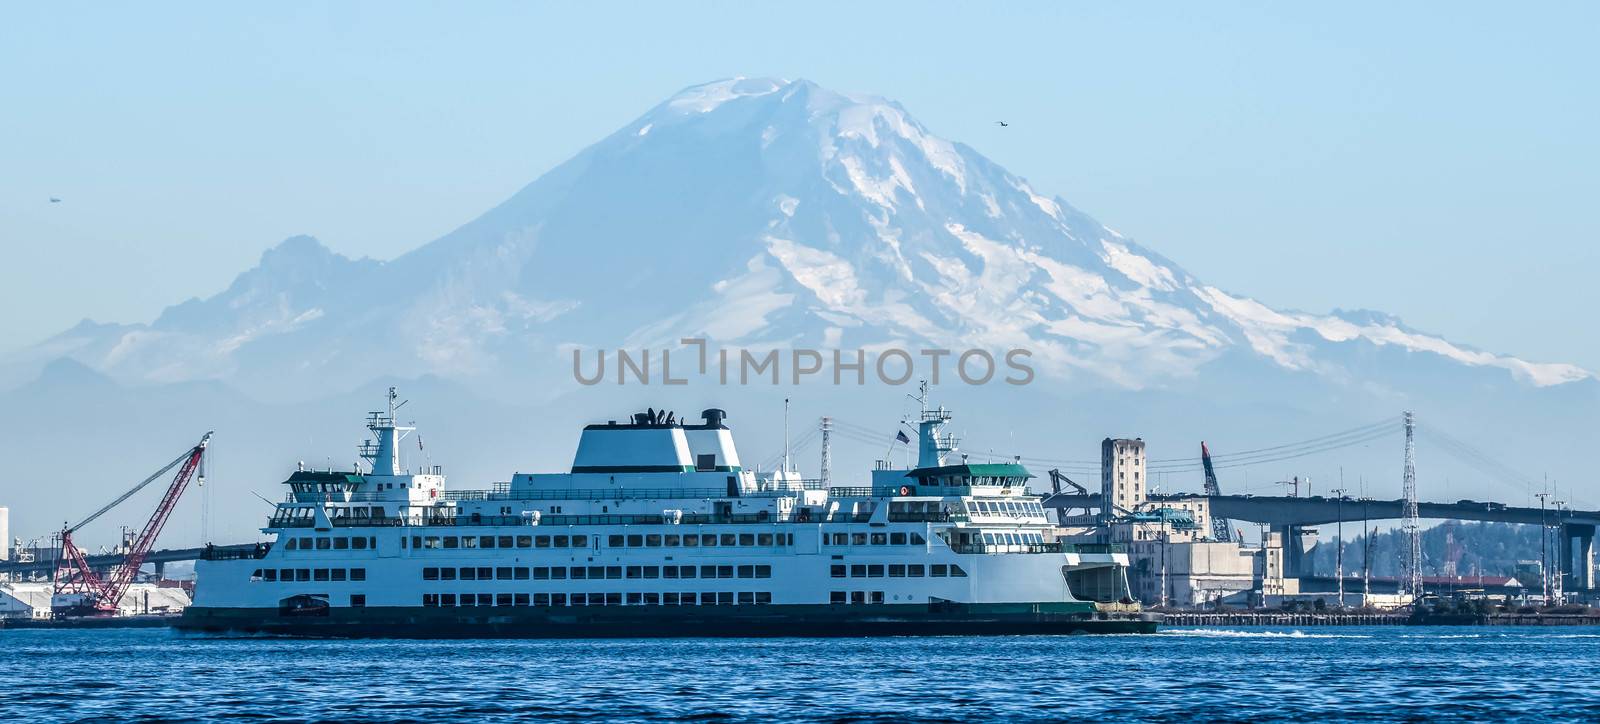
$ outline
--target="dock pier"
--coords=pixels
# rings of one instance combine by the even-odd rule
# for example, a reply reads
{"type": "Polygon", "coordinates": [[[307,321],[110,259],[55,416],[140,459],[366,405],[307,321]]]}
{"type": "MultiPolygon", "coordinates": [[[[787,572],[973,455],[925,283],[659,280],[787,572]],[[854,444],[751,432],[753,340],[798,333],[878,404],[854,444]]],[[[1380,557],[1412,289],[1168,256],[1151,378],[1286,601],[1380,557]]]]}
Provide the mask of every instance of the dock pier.
{"type": "Polygon", "coordinates": [[[1356,626],[1404,625],[1409,617],[1409,613],[1342,613],[1278,612],[1164,612],[1164,625],[1173,626],[1356,626]]]}

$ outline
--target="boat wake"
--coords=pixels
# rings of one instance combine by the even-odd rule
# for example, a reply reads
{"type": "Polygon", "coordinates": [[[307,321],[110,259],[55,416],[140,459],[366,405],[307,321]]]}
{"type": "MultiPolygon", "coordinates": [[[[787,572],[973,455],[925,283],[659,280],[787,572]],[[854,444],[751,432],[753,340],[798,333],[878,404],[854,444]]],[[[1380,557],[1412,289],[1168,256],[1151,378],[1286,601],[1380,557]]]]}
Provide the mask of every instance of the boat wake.
{"type": "Polygon", "coordinates": [[[1301,630],[1281,631],[1248,631],[1232,629],[1216,629],[1201,628],[1197,629],[1165,629],[1158,631],[1159,635],[1182,637],[1213,638],[1253,638],[1276,639],[1362,639],[1373,638],[1369,635],[1334,633],[1307,633],[1301,630]]]}

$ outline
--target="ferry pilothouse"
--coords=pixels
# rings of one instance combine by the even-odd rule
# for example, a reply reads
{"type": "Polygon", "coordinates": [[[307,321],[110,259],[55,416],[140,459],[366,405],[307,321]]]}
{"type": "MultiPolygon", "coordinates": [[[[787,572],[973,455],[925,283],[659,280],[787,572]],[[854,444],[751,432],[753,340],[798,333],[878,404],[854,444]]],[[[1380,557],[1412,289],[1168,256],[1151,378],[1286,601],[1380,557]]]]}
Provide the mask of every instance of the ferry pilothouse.
{"type": "Polygon", "coordinates": [[[387,410],[372,413],[356,471],[296,470],[285,482],[290,491],[262,532],[272,539],[245,553],[213,552],[197,563],[196,598],[177,626],[188,631],[231,631],[340,636],[440,637],[806,636],[1151,632],[1160,618],[1129,603],[1125,575],[1126,555],[1110,547],[1057,542],[1047,512],[1026,486],[1031,475],[1020,464],[954,463],[954,440],[940,431],[951,415],[942,409],[924,411],[918,421],[918,466],[906,470],[879,463],[864,487],[829,487],[785,469],[761,473],[742,466],[723,410],[707,409],[695,424],[655,410],[584,428],[570,472],[516,475],[488,490],[448,490],[440,467],[411,472],[400,467],[400,441],[415,428],[397,425],[392,387],[387,410]]]}

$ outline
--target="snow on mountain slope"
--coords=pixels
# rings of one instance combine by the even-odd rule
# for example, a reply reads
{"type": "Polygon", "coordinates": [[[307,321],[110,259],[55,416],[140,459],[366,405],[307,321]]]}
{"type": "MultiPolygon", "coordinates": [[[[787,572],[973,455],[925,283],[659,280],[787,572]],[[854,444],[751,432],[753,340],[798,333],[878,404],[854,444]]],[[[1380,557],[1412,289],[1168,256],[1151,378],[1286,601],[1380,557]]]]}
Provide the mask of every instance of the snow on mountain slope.
{"type": "Polygon", "coordinates": [[[1544,387],[1591,378],[1593,374],[1575,365],[1552,363],[1540,364],[1474,350],[1453,344],[1441,338],[1407,328],[1394,318],[1372,313],[1358,316],[1337,314],[1323,316],[1273,310],[1251,299],[1232,296],[1213,287],[1204,287],[1196,291],[1199,296],[1238,326],[1253,349],[1290,369],[1313,369],[1318,365],[1313,344],[1291,341],[1291,336],[1303,331],[1313,332],[1319,340],[1332,343],[1363,342],[1379,346],[1395,346],[1409,351],[1431,353],[1464,365],[1503,368],[1520,380],[1544,387]]]}
{"type": "Polygon", "coordinates": [[[1469,349],[1379,315],[1287,313],[1204,284],[1169,261],[1027,183],[966,146],[939,139],[891,100],[831,92],[805,80],[731,79],[687,88],[450,234],[393,261],[349,260],[304,237],[285,241],[222,294],[172,307],[151,325],[79,326],[12,360],[12,368],[66,355],[118,380],[143,382],[218,378],[254,388],[315,396],[384,375],[437,374],[451,379],[505,381],[567,368],[561,349],[671,346],[682,336],[706,336],[725,346],[873,347],[895,343],[957,348],[1030,349],[1043,377],[1135,389],[1168,385],[1243,350],[1284,370],[1337,379],[1382,376],[1382,370],[1347,369],[1352,357],[1336,350],[1362,346],[1405,351],[1447,365],[1504,370],[1521,383],[1550,386],[1587,379],[1592,373],[1570,365],[1536,363],[1469,349]]]}

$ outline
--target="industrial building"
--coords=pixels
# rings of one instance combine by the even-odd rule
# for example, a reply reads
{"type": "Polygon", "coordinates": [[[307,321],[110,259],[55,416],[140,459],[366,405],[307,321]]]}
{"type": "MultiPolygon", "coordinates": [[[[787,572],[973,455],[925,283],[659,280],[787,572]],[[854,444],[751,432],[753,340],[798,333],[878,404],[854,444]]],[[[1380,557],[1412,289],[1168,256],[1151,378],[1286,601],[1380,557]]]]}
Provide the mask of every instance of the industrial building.
{"type": "MultiPolygon", "coordinates": [[[[131,584],[116,607],[120,615],[158,614],[178,613],[189,605],[191,598],[189,590],[177,581],[161,581],[157,582],[131,584]]],[[[52,617],[53,584],[47,581],[37,582],[0,582],[0,619],[11,618],[47,619],[52,617]]]]}
{"type": "Polygon", "coordinates": [[[1109,501],[1112,510],[1132,511],[1145,497],[1147,479],[1146,470],[1145,443],[1140,439],[1117,439],[1107,438],[1102,442],[1101,469],[1103,500],[1109,501]]]}
{"type": "MultiPolygon", "coordinates": [[[[1146,604],[1188,607],[1262,590],[1264,579],[1281,577],[1280,555],[1241,546],[1235,538],[1220,541],[1213,537],[1213,521],[1208,498],[1201,496],[1168,497],[1149,494],[1146,444],[1142,439],[1106,438],[1101,444],[1101,500],[1110,501],[1096,516],[1061,517],[1063,538],[1069,541],[1118,544],[1124,546],[1130,557],[1129,583],[1132,594],[1146,604]]],[[[1267,589],[1283,587],[1276,581],[1264,584],[1267,589]]]]}
{"type": "MultiPolygon", "coordinates": [[[[1257,607],[1292,605],[1401,607],[1409,603],[1418,593],[1472,589],[1501,595],[1589,601],[1600,600],[1594,567],[1593,534],[1600,525],[1600,511],[1546,510],[1464,500],[1448,504],[1416,501],[1414,485],[1397,501],[1300,495],[1298,483],[1290,497],[1221,494],[1208,449],[1201,444],[1201,461],[1205,476],[1205,493],[1151,494],[1146,445],[1141,438],[1107,438],[1101,443],[1100,490],[1093,494],[1055,470],[1049,471],[1056,490],[1043,503],[1055,511],[1061,541],[1121,545],[1130,556],[1129,585],[1131,593],[1145,604],[1183,608],[1221,604],[1257,607]],[[1469,579],[1422,576],[1417,556],[1405,563],[1406,581],[1355,580],[1316,575],[1310,557],[1318,543],[1316,526],[1356,519],[1400,519],[1414,536],[1418,518],[1493,521],[1545,526],[1556,535],[1548,595],[1540,591],[1541,571],[1518,571],[1516,577],[1483,581],[1475,587],[1469,579]],[[1260,544],[1245,545],[1234,521],[1249,521],[1264,526],[1260,544]]],[[[1411,418],[1404,418],[1407,433],[1405,478],[1413,480],[1411,418]]]]}
{"type": "MultiPolygon", "coordinates": [[[[1207,494],[1158,495],[1149,493],[1146,443],[1140,438],[1108,438],[1102,441],[1100,501],[1110,501],[1094,515],[1058,516],[1064,541],[1108,543],[1124,546],[1130,558],[1129,587],[1135,597],[1150,605],[1190,608],[1225,603],[1230,605],[1273,606],[1323,593],[1301,593],[1299,577],[1308,551],[1316,545],[1316,530],[1306,527],[1276,527],[1264,534],[1261,545],[1246,546],[1230,521],[1213,515],[1211,495],[1216,493],[1208,452],[1201,452],[1207,466],[1207,494]]],[[[1350,591],[1345,600],[1347,605],[1365,605],[1378,599],[1362,599],[1360,592],[1350,591]]],[[[1384,604],[1397,605],[1405,603],[1392,595],[1379,597],[1384,604]]]]}

